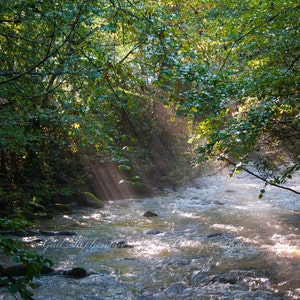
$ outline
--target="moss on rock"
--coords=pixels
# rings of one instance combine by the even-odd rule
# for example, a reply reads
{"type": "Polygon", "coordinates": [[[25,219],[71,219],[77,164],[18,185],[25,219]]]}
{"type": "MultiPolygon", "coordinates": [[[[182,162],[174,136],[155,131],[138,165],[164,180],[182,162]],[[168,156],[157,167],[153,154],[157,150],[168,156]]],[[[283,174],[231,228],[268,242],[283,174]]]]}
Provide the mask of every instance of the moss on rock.
{"type": "Polygon", "coordinates": [[[83,192],[78,195],[78,201],[81,206],[83,206],[95,208],[101,208],[104,206],[102,201],[93,194],[89,192],[83,192]]]}

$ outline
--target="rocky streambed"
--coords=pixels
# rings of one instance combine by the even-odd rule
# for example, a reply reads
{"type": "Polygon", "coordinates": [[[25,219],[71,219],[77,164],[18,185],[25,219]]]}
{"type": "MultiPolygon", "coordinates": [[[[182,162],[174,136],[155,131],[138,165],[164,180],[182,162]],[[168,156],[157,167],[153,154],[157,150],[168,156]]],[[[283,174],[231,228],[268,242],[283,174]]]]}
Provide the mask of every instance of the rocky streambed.
{"type": "MultiPolygon", "coordinates": [[[[20,238],[30,248],[42,253],[54,261],[54,273],[42,276],[36,282],[39,287],[34,292],[34,299],[79,299],[231,299],[298,299],[300,295],[299,279],[300,275],[300,247],[299,238],[300,200],[298,195],[270,187],[262,200],[257,198],[262,183],[245,174],[232,178],[220,174],[198,178],[189,186],[176,191],[166,190],[159,196],[152,198],[122,200],[109,202],[101,209],[80,210],[71,215],[65,214],[59,215],[53,220],[44,220],[32,230],[38,234],[20,238]],[[67,273],[76,268],[87,271],[81,276],[73,276],[67,273]]],[[[4,291],[0,290],[0,299],[15,299],[4,291]]],[[[293,188],[300,188],[296,177],[291,183],[293,188]]],[[[5,262],[7,266],[12,262],[5,262]]]]}

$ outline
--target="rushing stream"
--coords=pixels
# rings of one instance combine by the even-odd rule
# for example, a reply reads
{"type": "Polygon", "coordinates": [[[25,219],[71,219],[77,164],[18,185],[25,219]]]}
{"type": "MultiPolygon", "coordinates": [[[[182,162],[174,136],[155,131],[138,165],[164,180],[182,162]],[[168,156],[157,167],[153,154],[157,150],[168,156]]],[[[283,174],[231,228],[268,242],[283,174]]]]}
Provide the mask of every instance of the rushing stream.
{"type": "MultiPolygon", "coordinates": [[[[300,299],[300,243],[299,239],[300,217],[300,196],[278,188],[269,188],[262,199],[257,198],[262,182],[244,174],[231,178],[220,174],[197,178],[192,187],[171,191],[166,190],[162,195],[152,198],[112,201],[107,203],[102,210],[83,210],[71,215],[62,215],[38,225],[38,229],[75,231],[77,236],[45,236],[30,243],[31,247],[52,259],[55,263],[54,268],[67,270],[77,266],[88,270],[89,276],[79,279],[70,278],[62,276],[43,276],[37,280],[39,287],[34,293],[34,299],[94,300],[107,299],[175,299],[300,299]],[[132,248],[110,248],[112,241],[125,241],[132,248]],[[157,213],[158,217],[147,218],[142,215],[148,210],[157,213]]],[[[300,190],[299,182],[296,178],[291,181],[292,188],[300,190]]],[[[1,291],[0,299],[15,299],[1,291]]]]}

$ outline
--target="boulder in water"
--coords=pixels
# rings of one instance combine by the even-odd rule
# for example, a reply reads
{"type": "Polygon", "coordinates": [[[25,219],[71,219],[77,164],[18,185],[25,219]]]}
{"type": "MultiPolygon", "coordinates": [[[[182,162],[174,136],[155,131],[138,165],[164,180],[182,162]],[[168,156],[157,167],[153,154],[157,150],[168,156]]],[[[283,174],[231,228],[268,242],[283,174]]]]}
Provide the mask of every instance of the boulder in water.
{"type": "Polygon", "coordinates": [[[214,275],[210,278],[210,282],[217,282],[223,284],[237,284],[238,278],[232,274],[228,273],[229,274],[218,275],[214,275]]]}
{"type": "Polygon", "coordinates": [[[44,275],[48,275],[53,274],[54,270],[52,268],[45,266],[44,265],[41,271],[41,274],[44,275]]]}
{"type": "Polygon", "coordinates": [[[21,264],[16,264],[18,265],[14,265],[6,268],[5,271],[5,272],[9,274],[10,276],[15,277],[25,276],[26,272],[26,268],[21,264]]]}
{"type": "Polygon", "coordinates": [[[88,274],[86,270],[82,268],[78,267],[76,267],[72,269],[64,272],[64,275],[67,276],[75,278],[83,278],[87,276],[88,274]]]}
{"type": "Polygon", "coordinates": [[[212,203],[218,205],[223,205],[226,204],[218,200],[213,200],[212,203]]]}
{"type": "Polygon", "coordinates": [[[136,196],[143,197],[151,197],[155,194],[154,193],[153,189],[145,184],[141,183],[135,183],[133,186],[134,192],[138,195],[136,196]]]}
{"type": "Polygon", "coordinates": [[[151,217],[156,217],[159,215],[151,211],[146,211],[143,215],[143,216],[148,218],[151,217]]]}
{"type": "Polygon", "coordinates": [[[146,234],[151,235],[157,235],[163,233],[163,231],[161,230],[151,229],[153,230],[149,230],[145,232],[146,234]]]}
{"type": "MultiPolygon", "coordinates": [[[[25,276],[27,271],[26,267],[25,267],[21,264],[17,264],[6,268],[5,271],[5,272],[9,274],[10,276],[15,277],[25,276]]],[[[41,271],[40,274],[44,275],[48,275],[55,271],[54,270],[46,266],[43,266],[41,271]]]]}
{"type": "Polygon", "coordinates": [[[103,208],[103,202],[93,194],[89,192],[83,192],[78,195],[78,201],[81,206],[84,206],[94,208],[103,208]]]}

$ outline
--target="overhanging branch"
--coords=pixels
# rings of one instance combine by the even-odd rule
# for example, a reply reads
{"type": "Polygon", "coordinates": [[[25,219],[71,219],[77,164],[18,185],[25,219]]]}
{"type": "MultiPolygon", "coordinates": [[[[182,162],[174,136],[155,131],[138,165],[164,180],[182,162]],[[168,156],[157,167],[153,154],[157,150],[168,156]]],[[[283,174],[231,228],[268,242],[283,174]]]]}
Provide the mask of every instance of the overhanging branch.
{"type": "MultiPolygon", "coordinates": [[[[261,180],[267,184],[265,185],[269,185],[282,189],[287,190],[289,191],[297,194],[300,195],[300,192],[288,187],[278,184],[275,183],[257,174],[245,167],[241,166],[239,166],[239,170],[240,169],[257,178],[261,180]]],[[[222,159],[231,165],[235,167],[237,167],[237,164],[228,159],[224,157],[222,157],[222,159]]]]}

